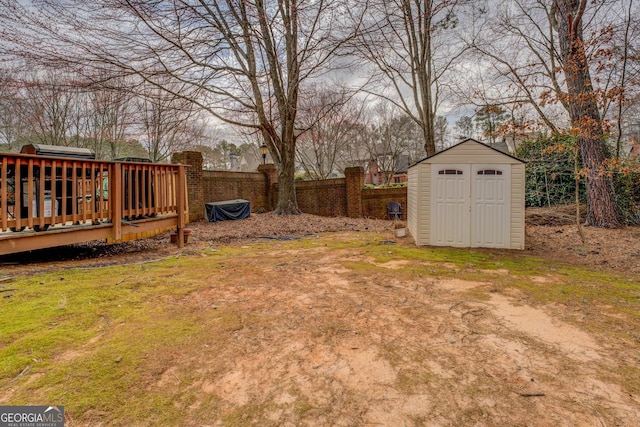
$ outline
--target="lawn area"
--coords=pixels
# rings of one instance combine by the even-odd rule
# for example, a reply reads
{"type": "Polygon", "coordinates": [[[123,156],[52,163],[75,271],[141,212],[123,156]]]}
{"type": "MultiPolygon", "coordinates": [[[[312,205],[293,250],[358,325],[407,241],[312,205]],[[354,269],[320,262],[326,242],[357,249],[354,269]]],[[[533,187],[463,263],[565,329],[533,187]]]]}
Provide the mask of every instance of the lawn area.
{"type": "Polygon", "coordinates": [[[42,274],[17,275],[0,280],[0,405],[65,405],[66,426],[258,426],[306,425],[347,426],[378,425],[390,426],[473,425],[485,426],[640,425],[640,276],[555,261],[521,252],[415,247],[409,239],[391,239],[391,232],[376,230],[316,234],[288,240],[268,239],[196,246],[154,261],[54,269],[42,274]]]}

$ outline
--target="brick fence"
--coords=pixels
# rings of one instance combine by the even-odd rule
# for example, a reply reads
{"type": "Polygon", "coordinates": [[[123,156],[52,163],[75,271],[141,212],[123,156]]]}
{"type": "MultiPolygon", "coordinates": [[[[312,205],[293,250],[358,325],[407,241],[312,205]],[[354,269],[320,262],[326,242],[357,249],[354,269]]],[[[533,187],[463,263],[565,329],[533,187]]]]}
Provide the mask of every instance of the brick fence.
{"type": "MultiPolygon", "coordinates": [[[[204,218],[204,204],[210,202],[237,199],[250,200],[252,212],[272,211],[276,204],[278,195],[277,172],[275,166],[271,164],[261,165],[256,173],[220,171],[203,171],[202,153],[186,151],[174,154],[171,162],[187,165],[187,186],[189,197],[189,216],[191,221],[204,218]]],[[[299,181],[295,182],[298,205],[302,212],[322,216],[364,217],[386,219],[386,206],[389,201],[400,201],[403,211],[406,209],[407,197],[406,187],[381,189],[364,189],[364,170],[360,166],[345,169],[345,178],[314,181],[299,181]]]]}

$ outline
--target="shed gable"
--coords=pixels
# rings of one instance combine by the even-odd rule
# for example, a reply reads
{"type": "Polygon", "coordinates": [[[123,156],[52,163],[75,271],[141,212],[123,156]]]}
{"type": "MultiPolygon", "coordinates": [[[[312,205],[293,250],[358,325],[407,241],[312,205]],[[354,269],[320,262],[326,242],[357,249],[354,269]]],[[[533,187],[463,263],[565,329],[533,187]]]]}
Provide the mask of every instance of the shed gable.
{"type": "Polygon", "coordinates": [[[496,164],[523,164],[524,162],[508,154],[502,152],[483,143],[473,139],[467,139],[451,147],[424,159],[412,166],[416,166],[421,163],[435,164],[456,163],[473,163],[496,164]]]}

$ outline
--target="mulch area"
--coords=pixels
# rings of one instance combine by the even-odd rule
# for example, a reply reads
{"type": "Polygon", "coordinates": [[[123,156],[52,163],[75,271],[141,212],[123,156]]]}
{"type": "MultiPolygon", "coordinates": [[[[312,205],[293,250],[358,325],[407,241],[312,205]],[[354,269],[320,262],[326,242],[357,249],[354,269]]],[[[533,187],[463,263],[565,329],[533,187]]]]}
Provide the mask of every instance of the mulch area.
{"type": "MultiPolygon", "coordinates": [[[[579,265],[586,265],[618,272],[624,274],[640,274],[640,226],[629,226],[618,229],[611,229],[581,226],[576,225],[576,208],[574,204],[565,206],[546,208],[528,208],[526,212],[526,251],[537,256],[579,265]]],[[[581,222],[584,221],[585,206],[580,206],[581,222]]]]}

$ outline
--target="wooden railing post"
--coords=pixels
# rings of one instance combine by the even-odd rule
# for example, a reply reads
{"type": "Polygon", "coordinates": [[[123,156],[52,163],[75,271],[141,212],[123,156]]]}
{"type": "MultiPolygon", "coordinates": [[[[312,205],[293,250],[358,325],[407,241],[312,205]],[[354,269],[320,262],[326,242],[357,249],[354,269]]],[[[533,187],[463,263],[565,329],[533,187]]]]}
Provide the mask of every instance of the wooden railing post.
{"type": "Polygon", "coordinates": [[[113,229],[113,238],[118,241],[122,236],[122,211],[123,207],[122,205],[123,189],[122,168],[120,163],[113,163],[110,171],[108,197],[109,198],[113,229]]]}
{"type": "MultiPolygon", "coordinates": [[[[0,206],[2,210],[0,213],[1,222],[0,227],[0,231],[6,231],[8,224],[9,205],[8,200],[8,193],[7,189],[8,181],[8,163],[7,159],[2,159],[2,162],[0,176],[0,199],[2,202],[0,206]]],[[[15,201],[15,195],[14,198],[15,201]]]]}
{"type": "MultiPolygon", "coordinates": [[[[26,210],[27,214],[27,223],[28,227],[33,228],[33,220],[34,214],[33,210],[34,206],[34,175],[34,160],[30,158],[28,161],[28,168],[27,179],[28,177],[27,186],[27,195],[26,199],[27,203],[27,208],[26,210]]],[[[22,191],[22,184],[20,187],[22,191]]]]}
{"type": "Polygon", "coordinates": [[[37,187],[36,186],[38,199],[36,203],[37,205],[38,226],[42,229],[45,227],[45,200],[44,196],[45,192],[45,182],[46,168],[45,161],[41,159],[39,163],[39,181],[37,187]]]}
{"type": "Polygon", "coordinates": [[[185,191],[186,186],[185,167],[184,165],[179,165],[178,168],[177,180],[175,189],[177,198],[177,211],[178,215],[177,238],[178,248],[184,248],[184,233],[186,209],[186,199],[187,195],[185,191]]]}

